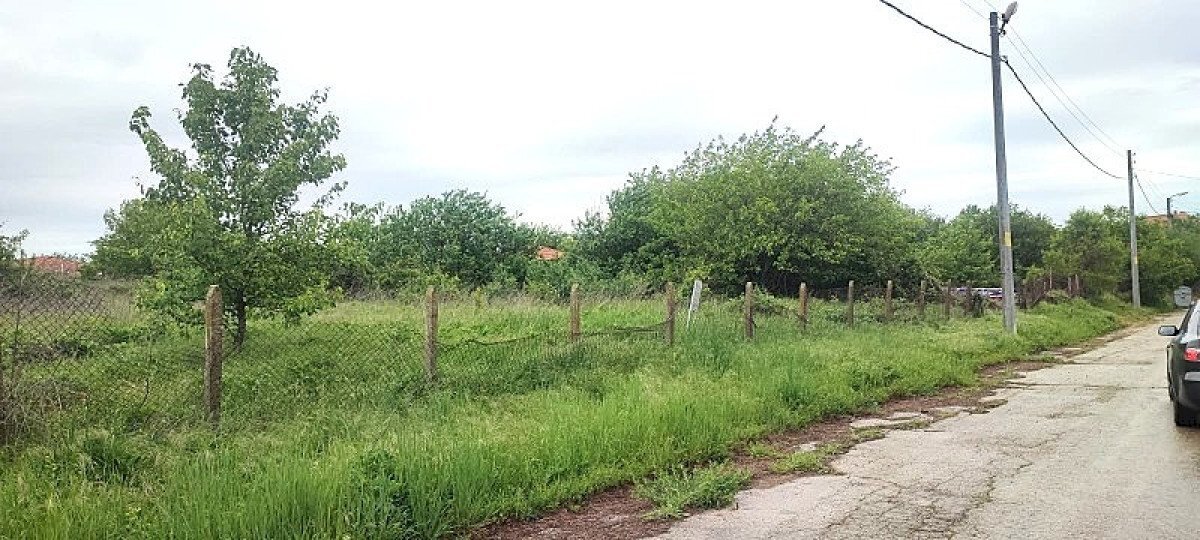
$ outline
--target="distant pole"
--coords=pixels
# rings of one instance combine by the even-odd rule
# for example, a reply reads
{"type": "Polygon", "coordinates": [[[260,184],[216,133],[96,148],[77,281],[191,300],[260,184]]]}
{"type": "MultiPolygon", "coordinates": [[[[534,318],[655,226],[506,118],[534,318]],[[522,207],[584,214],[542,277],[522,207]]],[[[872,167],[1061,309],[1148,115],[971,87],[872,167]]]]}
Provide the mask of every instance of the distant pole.
{"type": "Polygon", "coordinates": [[[806,329],[808,325],[809,299],[808,291],[806,283],[801,283],[799,291],[799,299],[798,312],[799,322],[802,329],[806,329]]]}
{"type": "Polygon", "coordinates": [[[744,331],[746,339],[753,340],[755,333],[754,310],[754,285],[752,281],[745,284],[744,303],[744,331]]]}
{"type": "Polygon", "coordinates": [[[1137,219],[1135,205],[1132,151],[1127,149],[1127,169],[1129,208],[1130,248],[1131,293],[1133,306],[1137,308],[1141,306],[1139,272],[1137,231],[1137,219]]]}
{"type": "Polygon", "coordinates": [[[1001,70],[999,14],[993,11],[990,15],[992,84],[993,92],[995,153],[996,159],[997,193],[997,206],[999,217],[999,231],[1003,297],[1003,318],[1006,331],[1012,334],[1016,333],[1016,321],[1015,288],[1013,270],[1012,240],[1008,194],[1001,70]]]}
{"type": "Polygon", "coordinates": [[[854,307],[854,280],[850,280],[848,283],[847,294],[846,317],[847,324],[850,328],[854,327],[855,318],[854,307]]]}
{"type": "Polygon", "coordinates": [[[665,333],[664,337],[667,346],[673,346],[675,339],[675,329],[677,305],[678,298],[676,292],[674,282],[667,282],[665,290],[666,316],[665,333]]]}

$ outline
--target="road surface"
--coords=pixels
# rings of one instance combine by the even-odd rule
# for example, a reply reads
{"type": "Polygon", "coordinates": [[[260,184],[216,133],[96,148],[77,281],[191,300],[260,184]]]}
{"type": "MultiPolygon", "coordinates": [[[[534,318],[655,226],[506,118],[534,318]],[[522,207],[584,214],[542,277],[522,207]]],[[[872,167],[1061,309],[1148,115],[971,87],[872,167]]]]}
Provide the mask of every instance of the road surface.
{"type": "Polygon", "coordinates": [[[889,432],[885,438],[861,444],[832,463],[837,475],[807,477],[775,487],[741,493],[734,508],[697,515],[676,525],[662,539],[909,538],[1200,538],[1200,430],[1175,428],[1165,385],[1165,338],[1157,336],[1154,325],[1075,358],[1073,363],[1033,372],[997,392],[1007,402],[985,414],[963,414],[931,424],[925,429],[889,432]]]}

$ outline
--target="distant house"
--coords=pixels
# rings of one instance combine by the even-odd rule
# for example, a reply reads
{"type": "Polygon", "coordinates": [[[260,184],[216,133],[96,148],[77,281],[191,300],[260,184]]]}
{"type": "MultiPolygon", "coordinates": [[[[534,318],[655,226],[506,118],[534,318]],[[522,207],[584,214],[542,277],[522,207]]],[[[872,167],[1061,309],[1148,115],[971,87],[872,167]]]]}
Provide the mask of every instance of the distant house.
{"type": "Polygon", "coordinates": [[[37,256],[24,260],[23,263],[39,271],[69,277],[80,277],[82,262],[64,257],[52,255],[46,256],[37,256]]]}
{"type": "Polygon", "coordinates": [[[1143,219],[1147,222],[1157,224],[1166,224],[1170,222],[1172,217],[1176,220],[1189,220],[1193,217],[1190,213],[1183,211],[1173,211],[1171,215],[1164,214],[1143,216],[1143,219]]]}
{"type": "Polygon", "coordinates": [[[543,246],[539,246],[534,257],[538,260],[549,261],[558,260],[565,256],[564,252],[554,248],[543,246]]]}

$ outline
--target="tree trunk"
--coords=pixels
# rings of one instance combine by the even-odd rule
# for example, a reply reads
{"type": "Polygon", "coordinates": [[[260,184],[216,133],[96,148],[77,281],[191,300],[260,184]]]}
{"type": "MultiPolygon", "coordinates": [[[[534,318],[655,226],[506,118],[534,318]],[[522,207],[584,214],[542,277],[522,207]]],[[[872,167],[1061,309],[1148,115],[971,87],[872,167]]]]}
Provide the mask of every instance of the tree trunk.
{"type": "Polygon", "coordinates": [[[234,305],[236,324],[236,328],[234,338],[234,346],[236,350],[241,351],[247,331],[247,303],[244,293],[237,291],[234,296],[234,305]]]}

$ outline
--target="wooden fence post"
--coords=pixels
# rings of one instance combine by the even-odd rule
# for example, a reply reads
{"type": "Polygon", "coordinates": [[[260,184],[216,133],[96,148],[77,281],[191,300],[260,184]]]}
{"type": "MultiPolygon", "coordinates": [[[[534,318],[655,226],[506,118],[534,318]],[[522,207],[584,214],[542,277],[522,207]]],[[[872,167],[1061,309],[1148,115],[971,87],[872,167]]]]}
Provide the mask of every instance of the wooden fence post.
{"type": "Polygon", "coordinates": [[[668,282],[665,289],[666,303],[665,340],[667,347],[673,346],[675,338],[675,332],[677,305],[677,296],[674,282],[668,282]]]}
{"type": "Polygon", "coordinates": [[[427,288],[426,301],[426,315],[424,361],[427,382],[432,383],[437,381],[438,377],[437,362],[438,336],[438,300],[435,287],[431,286],[427,288]]]}
{"type": "Polygon", "coordinates": [[[754,308],[754,286],[753,282],[747,282],[745,286],[744,301],[744,330],[746,339],[753,339],[755,335],[754,308]]]}
{"type": "Polygon", "coordinates": [[[205,335],[205,360],[203,398],[207,419],[213,424],[214,428],[218,426],[220,421],[222,388],[223,346],[224,323],[222,294],[219,286],[211,285],[207,292],[204,307],[205,335]]]}
{"type": "Polygon", "coordinates": [[[892,321],[894,316],[893,295],[893,289],[894,285],[893,280],[887,280],[885,290],[885,296],[884,317],[885,321],[890,322],[892,321]]]}
{"type": "Polygon", "coordinates": [[[850,280],[848,284],[847,295],[847,302],[846,315],[847,323],[850,328],[853,328],[855,323],[854,302],[854,280],[850,280]]]}
{"type": "Polygon", "coordinates": [[[926,307],[926,289],[927,285],[926,280],[921,280],[919,287],[917,299],[917,314],[918,320],[924,320],[926,307]]]}
{"type": "Polygon", "coordinates": [[[964,314],[967,316],[973,316],[974,291],[972,283],[966,283],[965,292],[966,293],[963,306],[964,314]]]}
{"type": "Polygon", "coordinates": [[[950,319],[952,314],[952,289],[950,284],[946,284],[943,295],[943,315],[946,320],[950,319]]]}
{"type": "Polygon", "coordinates": [[[801,329],[806,329],[808,325],[808,321],[809,303],[808,292],[806,283],[801,283],[799,291],[799,300],[798,313],[801,329]]]}
{"type": "Polygon", "coordinates": [[[579,342],[581,335],[581,302],[579,288],[578,284],[572,284],[570,292],[569,325],[569,342],[574,343],[579,342]]]}

